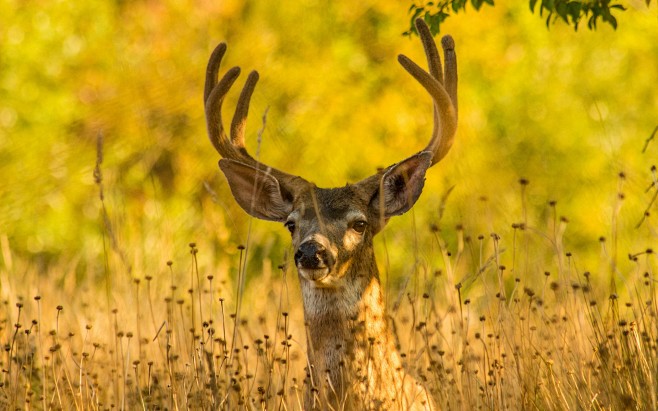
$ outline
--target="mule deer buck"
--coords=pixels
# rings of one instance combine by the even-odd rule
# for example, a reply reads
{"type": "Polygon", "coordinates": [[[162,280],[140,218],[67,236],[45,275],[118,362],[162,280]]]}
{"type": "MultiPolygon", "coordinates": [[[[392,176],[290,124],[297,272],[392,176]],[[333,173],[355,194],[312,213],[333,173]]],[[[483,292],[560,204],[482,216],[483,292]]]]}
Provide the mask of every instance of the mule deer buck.
{"type": "Polygon", "coordinates": [[[207,69],[204,97],[208,132],[211,142],[222,157],[218,165],[227,178],[233,197],[247,213],[259,219],[282,222],[292,235],[295,262],[300,279],[307,336],[310,389],[305,394],[305,409],[433,409],[433,403],[428,390],[405,372],[388,321],[373,246],[373,237],[383,229],[389,218],[408,212],[421,194],[427,169],[441,160],[451,148],[457,125],[457,73],[453,39],[447,36],[442,39],[445,67],[443,72],[437,47],[426,24],[420,19],[415,22],[428,60],[429,73],[402,54],[398,62],[429,92],[434,104],[434,126],[430,141],[425,149],[398,163],[392,165],[361,181],[338,188],[322,189],[304,179],[267,166],[250,155],[245,148],[244,134],[250,99],[258,78],[256,71],[250,73],[240,95],[228,136],[222,124],[221,104],[241,70],[237,67],[232,68],[218,81],[219,66],[226,51],[225,43],[219,44],[210,57],[207,69]]]}

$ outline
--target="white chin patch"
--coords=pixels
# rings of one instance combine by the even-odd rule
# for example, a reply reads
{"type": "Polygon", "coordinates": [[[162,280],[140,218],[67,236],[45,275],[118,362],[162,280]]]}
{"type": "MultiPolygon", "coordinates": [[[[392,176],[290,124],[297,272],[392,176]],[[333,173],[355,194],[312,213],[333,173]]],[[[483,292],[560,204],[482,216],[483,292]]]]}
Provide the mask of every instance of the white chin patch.
{"type": "Polygon", "coordinates": [[[329,268],[310,269],[298,267],[298,271],[301,276],[306,280],[310,281],[310,282],[318,284],[328,277],[330,271],[329,268]]]}

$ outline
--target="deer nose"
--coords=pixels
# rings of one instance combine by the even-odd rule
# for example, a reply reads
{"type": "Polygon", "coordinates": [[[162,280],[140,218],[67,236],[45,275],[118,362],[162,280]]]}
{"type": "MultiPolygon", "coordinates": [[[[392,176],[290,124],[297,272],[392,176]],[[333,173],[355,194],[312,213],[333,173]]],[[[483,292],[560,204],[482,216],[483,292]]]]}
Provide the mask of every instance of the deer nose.
{"type": "Polygon", "coordinates": [[[294,256],[295,262],[298,267],[309,269],[317,269],[326,267],[328,262],[326,248],[321,244],[315,241],[307,241],[300,245],[294,256]]]}

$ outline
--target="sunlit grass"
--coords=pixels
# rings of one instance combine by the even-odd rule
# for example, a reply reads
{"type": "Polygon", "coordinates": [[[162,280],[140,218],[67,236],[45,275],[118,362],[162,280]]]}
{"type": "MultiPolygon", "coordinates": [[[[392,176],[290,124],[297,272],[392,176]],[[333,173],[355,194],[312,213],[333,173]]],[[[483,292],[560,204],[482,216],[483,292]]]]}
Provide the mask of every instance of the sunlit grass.
{"type": "MultiPolygon", "coordinates": [[[[3,241],[1,340],[3,347],[0,398],[3,409],[300,409],[304,391],[310,387],[306,373],[305,334],[296,273],[285,262],[275,263],[266,257],[254,262],[246,246],[238,246],[228,266],[199,265],[205,242],[189,244],[189,259],[171,262],[161,255],[161,264],[145,273],[122,273],[126,257],[107,246],[105,270],[77,283],[65,280],[71,268],[61,263],[44,272],[29,261],[8,259],[12,249],[3,241]]],[[[410,242],[408,255],[423,255],[427,262],[416,262],[405,276],[388,282],[387,300],[392,324],[406,368],[429,388],[441,409],[655,409],[658,372],[655,257],[650,245],[640,250],[618,250],[628,255],[630,264],[616,264],[610,252],[613,239],[599,238],[591,251],[600,262],[594,269],[580,266],[581,257],[566,250],[568,219],[558,217],[553,201],[547,202],[544,223],[524,212],[519,222],[505,224],[505,235],[472,233],[462,226],[444,230],[439,222],[416,229],[416,248],[410,242]]],[[[522,179],[517,197],[521,208],[530,185],[522,179]]],[[[112,231],[105,229],[106,243],[112,243],[112,231]]],[[[389,267],[383,265],[383,279],[389,278],[389,267]]],[[[116,248],[127,249],[131,244],[114,244],[116,248]]],[[[264,241],[256,234],[252,242],[264,241]]]]}

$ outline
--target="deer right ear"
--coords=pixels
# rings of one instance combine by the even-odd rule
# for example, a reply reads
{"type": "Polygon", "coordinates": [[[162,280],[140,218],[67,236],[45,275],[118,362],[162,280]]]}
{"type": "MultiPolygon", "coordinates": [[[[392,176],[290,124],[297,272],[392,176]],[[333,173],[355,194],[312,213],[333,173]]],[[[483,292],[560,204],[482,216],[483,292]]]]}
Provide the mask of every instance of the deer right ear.
{"type": "Polygon", "coordinates": [[[259,219],[284,222],[292,211],[292,203],[288,200],[289,196],[284,196],[278,180],[271,174],[240,162],[222,158],[219,162],[219,167],[227,178],[232,194],[238,203],[248,214],[259,219]]]}
{"type": "Polygon", "coordinates": [[[396,215],[400,215],[408,211],[415,203],[419,197],[423,188],[425,177],[425,172],[431,164],[432,158],[432,153],[425,151],[417,154],[403,161],[392,166],[381,178],[380,185],[376,195],[372,198],[371,203],[382,217],[386,219],[396,215]]]}

